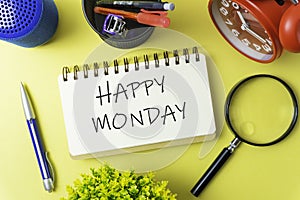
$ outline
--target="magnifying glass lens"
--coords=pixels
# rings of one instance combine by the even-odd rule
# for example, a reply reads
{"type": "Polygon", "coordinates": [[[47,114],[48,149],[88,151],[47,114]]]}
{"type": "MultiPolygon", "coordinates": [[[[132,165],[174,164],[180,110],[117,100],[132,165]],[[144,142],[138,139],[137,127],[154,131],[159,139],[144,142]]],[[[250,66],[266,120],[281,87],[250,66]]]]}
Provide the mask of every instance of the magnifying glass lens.
{"type": "Polygon", "coordinates": [[[275,141],[283,135],[290,125],[294,114],[294,108],[293,101],[287,89],[278,81],[274,79],[265,77],[255,78],[248,81],[237,89],[232,97],[232,100],[230,106],[229,118],[233,128],[240,138],[244,139],[246,141],[260,145],[266,144],[275,141]]]}

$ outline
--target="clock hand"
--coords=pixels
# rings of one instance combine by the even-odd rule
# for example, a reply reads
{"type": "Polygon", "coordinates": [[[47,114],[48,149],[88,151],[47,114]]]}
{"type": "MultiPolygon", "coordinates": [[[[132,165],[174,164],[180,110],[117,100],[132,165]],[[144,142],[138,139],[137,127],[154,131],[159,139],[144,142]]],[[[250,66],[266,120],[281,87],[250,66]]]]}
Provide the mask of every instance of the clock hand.
{"type": "Polygon", "coordinates": [[[241,12],[239,11],[237,11],[238,16],[240,19],[243,25],[248,27],[248,25],[243,16],[241,12]]]}
{"type": "Polygon", "coordinates": [[[247,25],[243,24],[242,23],[241,29],[244,30],[250,34],[261,42],[265,44],[266,42],[266,40],[265,40],[260,36],[249,28],[247,25]]]}
{"type": "Polygon", "coordinates": [[[241,12],[239,11],[237,11],[238,16],[240,19],[242,23],[241,29],[244,30],[253,36],[261,42],[264,43],[266,43],[266,40],[265,40],[260,36],[249,28],[249,27],[241,12]]]}

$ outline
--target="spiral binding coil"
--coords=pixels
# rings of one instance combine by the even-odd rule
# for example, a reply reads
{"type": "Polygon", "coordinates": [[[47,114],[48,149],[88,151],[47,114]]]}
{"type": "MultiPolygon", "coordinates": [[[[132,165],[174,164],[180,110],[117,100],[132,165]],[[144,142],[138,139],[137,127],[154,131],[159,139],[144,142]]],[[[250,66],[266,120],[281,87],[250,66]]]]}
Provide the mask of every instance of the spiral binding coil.
{"type": "MultiPolygon", "coordinates": [[[[100,66],[99,63],[95,62],[91,68],[89,64],[83,64],[82,68],[83,72],[84,78],[88,78],[89,76],[89,71],[92,67],[94,72],[95,73],[93,73],[95,77],[99,77],[99,70],[100,66]]],[[[70,67],[63,67],[62,72],[63,81],[68,81],[68,76],[71,72],[71,71],[70,67]]],[[[168,51],[164,51],[166,52],[163,52],[163,57],[165,61],[165,66],[170,66],[170,56],[168,51]]],[[[190,54],[188,48],[184,48],[183,50],[183,54],[185,58],[185,62],[188,63],[190,62],[190,54]]],[[[175,59],[175,63],[176,65],[180,64],[180,56],[178,50],[173,50],[173,56],[175,59]]],[[[80,69],[78,65],[76,65],[72,68],[73,74],[73,79],[76,80],[78,79],[78,73],[80,69]]],[[[138,57],[134,55],[133,59],[134,63],[134,68],[137,72],[138,71],[140,67],[140,63],[138,57]]],[[[149,61],[149,56],[146,54],[143,55],[145,69],[149,69],[150,66],[149,61]]],[[[109,67],[110,67],[107,61],[103,61],[104,76],[105,75],[109,75],[109,67]]],[[[129,72],[129,61],[127,57],[126,56],[123,60],[124,68],[125,72],[129,72]]],[[[114,73],[117,74],[119,73],[119,62],[118,60],[114,60],[113,65],[114,69],[114,73]]],[[[153,56],[155,63],[155,67],[159,67],[160,66],[159,61],[160,61],[158,53],[154,53],[153,56]]],[[[193,47],[192,49],[192,53],[195,54],[196,60],[197,63],[200,59],[199,53],[197,47],[193,47]]]]}

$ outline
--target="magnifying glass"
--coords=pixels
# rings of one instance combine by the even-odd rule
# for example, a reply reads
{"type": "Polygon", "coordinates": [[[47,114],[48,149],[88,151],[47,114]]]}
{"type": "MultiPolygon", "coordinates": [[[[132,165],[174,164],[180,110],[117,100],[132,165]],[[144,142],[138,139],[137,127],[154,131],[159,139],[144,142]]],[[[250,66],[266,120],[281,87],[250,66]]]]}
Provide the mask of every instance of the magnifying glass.
{"type": "Polygon", "coordinates": [[[226,122],[229,128],[235,136],[235,137],[228,147],[225,147],[222,151],[192,189],[191,192],[196,198],[203,190],[218,171],[224,164],[232,154],[237,147],[243,142],[255,146],[268,146],[273,145],[283,140],[290,134],[296,123],[298,116],[298,105],[296,96],[290,86],[284,81],[276,76],[265,74],[259,74],[245,78],[234,86],[229,93],[225,102],[225,116],[226,122]]]}

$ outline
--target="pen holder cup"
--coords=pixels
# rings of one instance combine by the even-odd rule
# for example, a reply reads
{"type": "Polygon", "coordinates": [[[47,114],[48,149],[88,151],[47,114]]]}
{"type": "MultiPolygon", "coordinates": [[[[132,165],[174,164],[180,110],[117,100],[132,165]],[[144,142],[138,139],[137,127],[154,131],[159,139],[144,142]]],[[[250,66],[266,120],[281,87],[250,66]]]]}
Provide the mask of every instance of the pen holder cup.
{"type": "MultiPolygon", "coordinates": [[[[91,28],[99,35],[101,39],[111,46],[123,49],[133,48],[142,44],[149,38],[154,30],[154,27],[146,25],[141,24],[133,20],[125,19],[119,19],[124,22],[126,29],[126,33],[122,34],[115,34],[104,32],[103,28],[107,20],[105,15],[98,14],[94,13],[94,8],[98,0],[82,0],[82,6],[83,12],[86,19],[91,28]]],[[[128,9],[125,11],[134,12],[136,13],[140,11],[137,9],[128,9]]]]}
{"type": "Polygon", "coordinates": [[[43,44],[50,40],[56,31],[58,23],[58,12],[55,4],[53,0],[0,0],[0,39],[11,43],[20,46],[29,48],[38,46],[43,44]]]}

